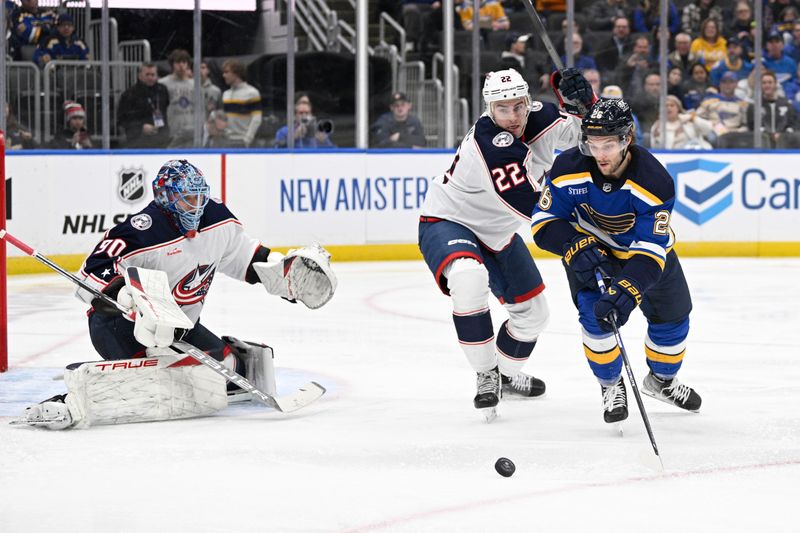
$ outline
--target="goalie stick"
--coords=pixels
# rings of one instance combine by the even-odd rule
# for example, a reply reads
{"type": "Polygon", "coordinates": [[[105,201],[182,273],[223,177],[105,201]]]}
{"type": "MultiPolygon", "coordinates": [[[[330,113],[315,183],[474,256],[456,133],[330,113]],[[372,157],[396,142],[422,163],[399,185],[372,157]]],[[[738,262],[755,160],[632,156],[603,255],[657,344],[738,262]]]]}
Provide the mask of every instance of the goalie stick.
{"type": "MultiPolygon", "coordinates": [[[[636,381],[618,328],[616,312],[612,312],[610,319],[610,323],[617,343],[620,349],[625,369],[631,386],[644,424],[654,453],[658,459],[662,472],[664,469],[663,461],[660,455],[650,423],[649,418],[646,412],[638,386],[636,381]]],[[[595,273],[598,286],[602,295],[606,292],[605,275],[601,268],[596,268],[595,273]]]]}
{"type": "MultiPolygon", "coordinates": [[[[286,413],[292,412],[302,408],[312,403],[318,399],[326,392],[325,388],[313,381],[306,384],[295,392],[285,396],[270,395],[253,386],[246,378],[229,370],[213,358],[190,344],[182,341],[172,343],[171,348],[187,354],[248,393],[256,400],[281,412],[286,413]]],[[[5,230],[0,229],[0,240],[5,240],[26,254],[38,260],[91,294],[116,308],[128,316],[132,310],[127,308],[58,265],[25,243],[16,238],[5,230]]]]}

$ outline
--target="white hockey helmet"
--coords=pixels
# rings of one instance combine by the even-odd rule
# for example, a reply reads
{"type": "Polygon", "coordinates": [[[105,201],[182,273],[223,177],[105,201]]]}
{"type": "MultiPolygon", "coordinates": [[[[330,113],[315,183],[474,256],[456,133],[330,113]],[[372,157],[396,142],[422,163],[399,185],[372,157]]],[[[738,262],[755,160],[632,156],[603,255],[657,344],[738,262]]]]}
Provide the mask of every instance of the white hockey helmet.
{"type": "Polygon", "coordinates": [[[530,107],[531,101],[528,84],[521,75],[520,73],[513,69],[507,69],[494,72],[489,72],[486,77],[482,92],[483,96],[489,116],[492,117],[493,105],[496,102],[514,99],[524,96],[526,105],[530,107]]]}

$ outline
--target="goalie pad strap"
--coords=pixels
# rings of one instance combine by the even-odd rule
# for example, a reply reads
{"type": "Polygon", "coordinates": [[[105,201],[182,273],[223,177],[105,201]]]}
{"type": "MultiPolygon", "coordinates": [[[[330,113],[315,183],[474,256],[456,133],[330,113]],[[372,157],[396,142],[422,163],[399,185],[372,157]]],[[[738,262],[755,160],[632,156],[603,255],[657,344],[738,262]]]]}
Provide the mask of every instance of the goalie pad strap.
{"type": "Polygon", "coordinates": [[[69,409],[76,427],[87,427],[91,425],[114,424],[179,419],[211,415],[227,406],[226,380],[205,366],[197,365],[193,358],[178,354],[149,358],[81,363],[77,368],[66,371],[65,378],[68,392],[65,402],[69,409]]]}

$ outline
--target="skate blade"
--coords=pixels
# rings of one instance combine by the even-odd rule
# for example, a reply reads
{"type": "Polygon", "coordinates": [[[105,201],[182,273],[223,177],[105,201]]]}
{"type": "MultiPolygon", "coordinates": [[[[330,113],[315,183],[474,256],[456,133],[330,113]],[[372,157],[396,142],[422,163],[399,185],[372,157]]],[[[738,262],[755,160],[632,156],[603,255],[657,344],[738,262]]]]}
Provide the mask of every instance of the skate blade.
{"type": "Polygon", "coordinates": [[[491,423],[496,419],[498,415],[496,406],[491,407],[479,409],[486,423],[491,423]]]}
{"type": "Polygon", "coordinates": [[[624,436],[624,425],[622,421],[615,423],[615,428],[619,436],[622,437],[624,436]]]}

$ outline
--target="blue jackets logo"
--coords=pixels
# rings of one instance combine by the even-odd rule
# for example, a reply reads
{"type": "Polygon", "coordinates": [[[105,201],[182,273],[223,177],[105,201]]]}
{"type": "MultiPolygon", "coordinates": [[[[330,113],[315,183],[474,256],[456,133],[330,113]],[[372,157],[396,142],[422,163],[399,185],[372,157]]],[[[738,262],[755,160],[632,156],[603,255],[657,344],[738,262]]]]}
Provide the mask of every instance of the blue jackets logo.
{"type": "Polygon", "coordinates": [[[697,225],[701,225],[717,216],[733,204],[733,179],[732,168],[730,163],[702,159],[696,159],[688,161],[667,164],[666,169],[676,182],[676,200],[674,210],[697,225]]]}

